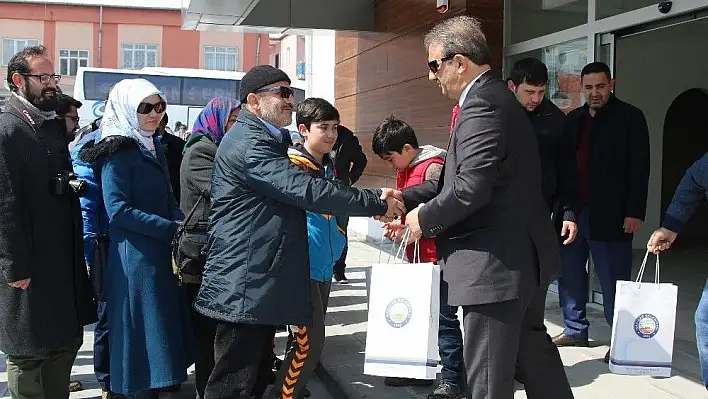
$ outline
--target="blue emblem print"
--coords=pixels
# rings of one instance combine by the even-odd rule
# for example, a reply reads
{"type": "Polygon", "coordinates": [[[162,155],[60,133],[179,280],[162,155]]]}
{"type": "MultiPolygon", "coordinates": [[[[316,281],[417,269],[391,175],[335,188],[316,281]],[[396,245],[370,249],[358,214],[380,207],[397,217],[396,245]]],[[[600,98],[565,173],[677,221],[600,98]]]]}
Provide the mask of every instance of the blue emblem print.
{"type": "Polygon", "coordinates": [[[105,102],[101,101],[93,104],[92,111],[95,118],[99,118],[100,117],[104,114],[105,108],[105,102]]]}
{"type": "Polygon", "coordinates": [[[635,320],[634,327],[635,332],[639,337],[647,339],[654,337],[658,333],[660,325],[659,326],[659,321],[654,315],[647,313],[639,315],[635,320]]]}
{"type": "Polygon", "coordinates": [[[402,328],[410,322],[412,315],[412,306],[410,302],[404,298],[396,298],[389,303],[386,309],[385,316],[387,323],[395,328],[402,328]]]}

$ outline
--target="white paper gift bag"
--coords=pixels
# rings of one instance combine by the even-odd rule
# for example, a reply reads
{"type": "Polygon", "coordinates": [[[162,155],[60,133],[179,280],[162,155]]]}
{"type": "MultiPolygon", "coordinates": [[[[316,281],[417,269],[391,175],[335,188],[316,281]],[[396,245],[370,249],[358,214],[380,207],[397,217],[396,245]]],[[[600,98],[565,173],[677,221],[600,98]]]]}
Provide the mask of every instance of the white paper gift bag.
{"type": "Polygon", "coordinates": [[[617,281],[609,367],[611,372],[618,374],[670,377],[671,373],[678,289],[676,285],[669,283],[660,283],[659,274],[659,261],[657,257],[654,283],[641,283],[649,252],[645,256],[636,281],[617,281]]]}
{"type": "Polygon", "coordinates": [[[438,371],[438,358],[437,347],[439,312],[440,267],[432,263],[412,263],[408,264],[380,264],[372,266],[371,277],[364,373],[369,375],[423,379],[435,379],[438,371]]]}

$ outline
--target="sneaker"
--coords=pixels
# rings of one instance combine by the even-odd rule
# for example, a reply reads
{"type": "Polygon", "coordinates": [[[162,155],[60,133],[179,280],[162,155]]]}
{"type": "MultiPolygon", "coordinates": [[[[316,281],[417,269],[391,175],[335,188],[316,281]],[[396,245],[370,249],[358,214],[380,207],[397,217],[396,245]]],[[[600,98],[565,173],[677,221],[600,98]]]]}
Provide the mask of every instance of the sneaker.
{"type": "Polygon", "coordinates": [[[101,398],[104,399],[124,399],[126,398],[122,395],[116,394],[112,392],[108,391],[102,391],[102,395],[101,398]]]}
{"type": "Polygon", "coordinates": [[[348,280],[345,275],[343,271],[339,272],[335,272],[334,275],[334,281],[340,284],[348,284],[348,280]]]}
{"type": "Polygon", "coordinates": [[[427,380],[407,378],[393,377],[386,377],[383,383],[387,386],[393,387],[416,386],[430,386],[434,384],[434,380],[427,380]]]}
{"type": "Polygon", "coordinates": [[[464,394],[461,388],[447,383],[442,381],[438,386],[433,392],[429,394],[428,399],[456,399],[463,398],[464,394]]]}

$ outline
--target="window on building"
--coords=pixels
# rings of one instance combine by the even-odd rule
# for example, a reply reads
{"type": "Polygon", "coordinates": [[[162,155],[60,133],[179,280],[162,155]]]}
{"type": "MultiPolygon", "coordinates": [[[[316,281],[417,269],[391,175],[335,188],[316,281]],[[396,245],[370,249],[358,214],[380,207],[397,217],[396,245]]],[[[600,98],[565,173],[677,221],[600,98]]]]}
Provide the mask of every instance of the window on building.
{"type": "Polygon", "coordinates": [[[39,45],[39,40],[35,39],[19,39],[7,38],[2,40],[2,66],[7,66],[9,63],[13,55],[25,48],[28,47],[39,45]]]}
{"type": "Polygon", "coordinates": [[[238,48],[233,47],[213,46],[205,46],[204,51],[204,61],[205,69],[211,70],[228,71],[236,71],[238,63],[238,48]]]}
{"type": "Polygon", "coordinates": [[[274,59],[274,67],[276,68],[280,68],[280,54],[275,54],[274,59]]]}
{"type": "Polygon", "coordinates": [[[79,67],[88,67],[89,63],[89,51],[85,50],[59,50],[59,73],[63,76],[76,76],[79,67]]]}
{"type": "Polygon", "coordinates": [[[127,69],[141,69],[145,67],[158,67],[158,46],[154,44],[140,44],[122,43],[122,68],[127,69]]]}
{"type": "Polygon", "coordinates": [[[285,63],[287,66],[291,65],[291,52],[290,47],[287,47],[286,50],[286,58],[285,63]]]}

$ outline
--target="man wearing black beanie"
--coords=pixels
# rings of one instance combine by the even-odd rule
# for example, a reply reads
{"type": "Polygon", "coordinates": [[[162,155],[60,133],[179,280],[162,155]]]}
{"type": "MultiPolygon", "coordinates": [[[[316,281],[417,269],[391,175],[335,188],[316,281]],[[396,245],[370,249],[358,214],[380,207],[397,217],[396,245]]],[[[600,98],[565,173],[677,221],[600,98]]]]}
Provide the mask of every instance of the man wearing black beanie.
{"type": "MultiPolygon", "coordinates": [[[[384,215],[384,220],[392,220],[406,211],[401,202],[391,198],[382,201],[384,190],[361,190],[314,177],[291,163],[288,157],[289,133],[281,129],[292,122],[293,93],[288,76],[284,72],[269,65],[253,67],[242,79],[240,89],[241,110],[236,122],[218,147],[213,168],[211,198],[212,202],[208,230],[208,255],[200,291],[193,304],[196,311],[217,321],[217,330],[214,345],[215,366],[206,387],[205,399],[262,397],[271,376],[272,341],[277,325],[310,326],[312,317],[309,289],[308,243],[305,210],[321,213],[360,216],[384,215]]],[[[282,387],[276,387],[277,397],[292,398],[289,378],[282,387]]]]}

